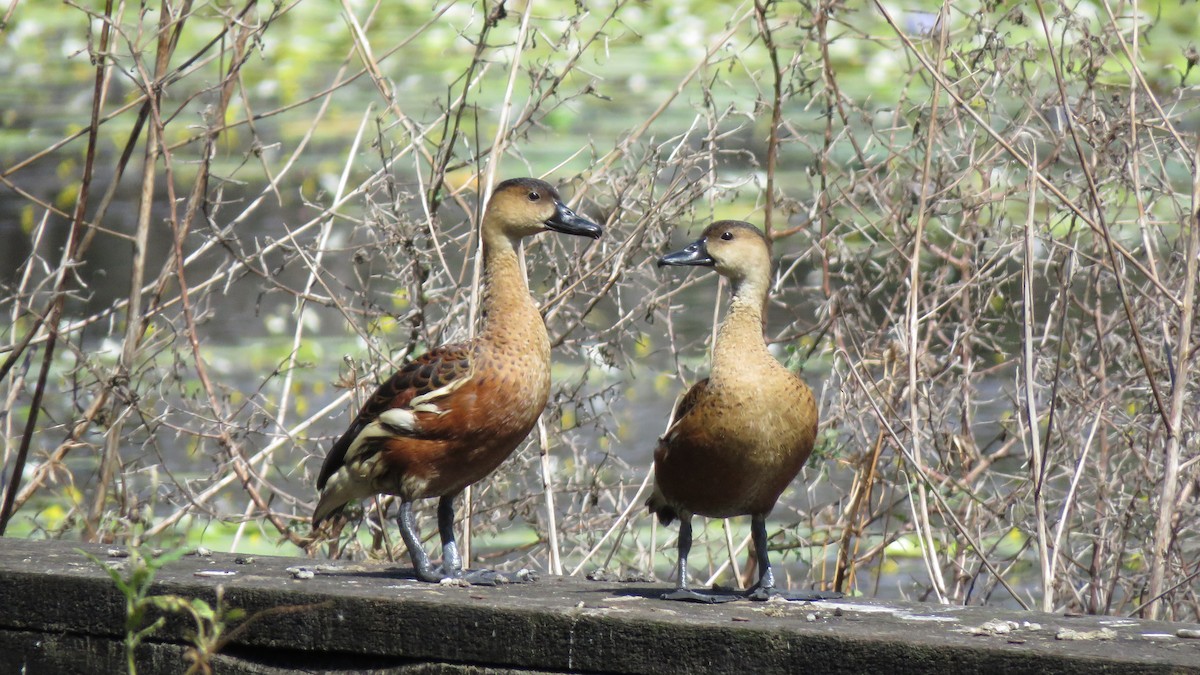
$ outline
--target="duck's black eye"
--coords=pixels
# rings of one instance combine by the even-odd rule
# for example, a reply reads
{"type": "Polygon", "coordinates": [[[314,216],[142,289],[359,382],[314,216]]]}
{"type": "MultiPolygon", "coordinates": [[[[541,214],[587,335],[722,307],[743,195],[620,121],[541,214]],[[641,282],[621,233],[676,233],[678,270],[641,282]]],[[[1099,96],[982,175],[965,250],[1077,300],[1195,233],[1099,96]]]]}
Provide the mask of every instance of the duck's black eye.
{"type": "Polygon", "coordinates": [[[720,238],[727,241],[732,240],[733,236],[732,231],[726,231],[722,233],[720,238]]]}
{"type": "Polygon", "coordinates": [[[536,201],[540,200],[541,196],[539,192],[533,191],[528,192],[528,200],[532,202],[536,202],[536,201]]]}

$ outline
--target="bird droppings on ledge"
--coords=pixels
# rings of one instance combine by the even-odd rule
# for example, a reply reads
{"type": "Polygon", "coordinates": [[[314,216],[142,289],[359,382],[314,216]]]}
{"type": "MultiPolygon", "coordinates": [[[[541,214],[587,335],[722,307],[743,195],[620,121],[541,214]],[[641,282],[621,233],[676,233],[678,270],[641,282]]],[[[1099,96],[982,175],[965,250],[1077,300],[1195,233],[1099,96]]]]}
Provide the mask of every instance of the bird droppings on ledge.
{"type": "Polygon", "coordinates": [[[1097,630],[1087,631],[1083,631],[1067,628],[1062,628],[1055,635],[1055,640],[1077,640],[1081,641],[1094,640],[1115,640],[1118,634],[1110,628],[1101,628],[1097,630]]]}
{"type": "Polygon", "coordinates": [[[301,566],[294,566],[286,569],[286,571],[292,575],[293,579],[300,580],[310,580],[315,578],[316,574],[314,570],[310,568],[301,566]]]}
{"type": "Polygon", "coordinates": [[[604,582],[631,583],[647,583],[657,581],[652,574],[636,570],[626,572],[622,574],[603,568],[597,568],[587,573],[585,578],[591,581],[604,582]]]}
{"type": "Polygon", "coordinates": [[[781,617],[786,616],[790,613],[784,604],[782,607],[780,603],[775,603],[769,602],[764,604],[764,606],[755,610],[756,611],[770,617],[781,617]]]}
{"type": "MultiPolygon", "coordinates": [[[[821,601],[820,606],[836,610],[847,611],[861,613],[878,613],[889,614],[898,619],[902,620],[924,622],[954,622],[959,620],[954,617],[928,612],[931,608],[925,608],[927,611],[919,611],[917,607],[911,606],[895,606],[883,603],[871,603],[840,601],[821,601]]],[[[937,612],[953,611],[959,609],[958,607],[945,606],[937,606],[937,612]]]]}
{"type": "MultiPolygon", "coordinates": [[[[318,574],[332,575],[361,573],[371,571],[368,567],[360,565],[347,565],[313,564],[287,567],[285,571],[298,579],[312,579],[318,574]]],[[[255,559],[251,558],[244,562],[238,563],[243,558],[237,558],[234,563],[243,564],[251,564],[255,559]]]]}
{"type": "MultiPolygon", "coordinates": [[[[976,626],[969,627],[958,630],[964,632],[974,635],[1007,635],[1022,628],[1022,624],[1012,620],[993,619],[976,626]]],[[[1040,630],[1040,624],[1031,624],[1026,622],[1025,627],[1031,630],[1040,630]]]]}
{"type": "Polygon", "coordinates": [[[227,570],[199,570],[194,572],[194,576],[202,578],[229,578],[237,575],[237,571],[227,570]]]}
{"type": "Polygon", "coordinates": [[[1129,627],[1138,625],[1138,621],[1133,619],[1118,617],[1099,617],[1098,622],[1102,625],[1114,628],[1129,627]]]}

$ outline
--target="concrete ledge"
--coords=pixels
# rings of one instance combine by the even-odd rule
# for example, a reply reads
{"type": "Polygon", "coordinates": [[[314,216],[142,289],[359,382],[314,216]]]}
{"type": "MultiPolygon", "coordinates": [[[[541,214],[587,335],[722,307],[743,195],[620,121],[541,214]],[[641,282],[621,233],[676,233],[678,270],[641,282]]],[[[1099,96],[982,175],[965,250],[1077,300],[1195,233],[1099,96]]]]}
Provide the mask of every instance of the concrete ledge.
{"type": "MultiPolygon", "coordinates": [[[[531,584],[486,588],[439,587],[402,578],[405,569],[382,565],[320,564],[310,560],[257,556],[252,559],[217,553],[187,557],[159,572],[155,591],[213,600],[218,583],[224,586],[226,603],[253,615],[268,609],[226,647],[216,665],[221,673],[364,672],[430,673],[593,672],[646,673],[723,672],[890,673],[1200,673],[1200,640],[1177,637],[1177,631],[1200,626],[1099,617],[1075,617],[988,609],[897,604],[855,600],[814,604],[738,602],[709,607],[656,600],[669,584],[597,582],[552,576],[531,584]],[[298,565],[318,570],[314,579],[298,580],[287,570],[298,565]]],[[[124,600],[105,573],[77,552],[78,544],[0,539],[0,672],[119,672],[123,670],[124,600]]],[[[186,625],[172,620],[138,653],[142,672],[182,672],[186,625]]],[[[105,560],[108,547],[81,547],[105,560]]]]}

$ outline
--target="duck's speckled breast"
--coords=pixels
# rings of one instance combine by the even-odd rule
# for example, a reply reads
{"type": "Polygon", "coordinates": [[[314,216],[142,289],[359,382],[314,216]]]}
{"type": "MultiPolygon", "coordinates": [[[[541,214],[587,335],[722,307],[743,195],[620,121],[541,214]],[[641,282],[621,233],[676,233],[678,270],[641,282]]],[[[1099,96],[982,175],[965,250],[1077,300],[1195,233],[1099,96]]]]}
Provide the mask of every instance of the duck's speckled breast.
{"type": "Polygon", "coordinates": [[[500,436],[516,436],[514,446],[530,432],[547,404],[551,385],[550,344],[544,325],[539,316],[534,324],[527,326],[523,331],[498,334],[484,341],[477,373],[485,403],[482,408],[493,411],[481,423],[484,433],[500,436]]]}

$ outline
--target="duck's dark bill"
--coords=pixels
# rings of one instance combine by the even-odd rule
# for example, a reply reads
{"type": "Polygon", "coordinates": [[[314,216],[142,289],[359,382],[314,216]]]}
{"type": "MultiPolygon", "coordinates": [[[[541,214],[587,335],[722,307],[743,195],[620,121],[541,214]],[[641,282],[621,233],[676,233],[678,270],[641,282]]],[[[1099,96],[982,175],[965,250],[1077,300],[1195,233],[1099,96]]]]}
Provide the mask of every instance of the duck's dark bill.
{"type": "Polygon", "coordinates": [[[689,245],[682,250],[667,254],[658,260],[658,266],[714,266],[715,262],[708,253],[702,239],[689,245]]]}
{"type": "Polygon", "coordinates": [[[562,203],[556,203],[556,214],[549,219],[545,223],[550,229],[567,234],[582,236],[587,236],[598,240],[603,233],[603,229],[598,225],[574,212],[562,203]]]}

